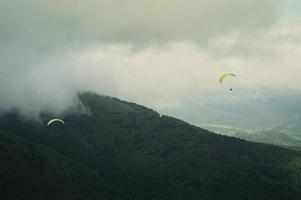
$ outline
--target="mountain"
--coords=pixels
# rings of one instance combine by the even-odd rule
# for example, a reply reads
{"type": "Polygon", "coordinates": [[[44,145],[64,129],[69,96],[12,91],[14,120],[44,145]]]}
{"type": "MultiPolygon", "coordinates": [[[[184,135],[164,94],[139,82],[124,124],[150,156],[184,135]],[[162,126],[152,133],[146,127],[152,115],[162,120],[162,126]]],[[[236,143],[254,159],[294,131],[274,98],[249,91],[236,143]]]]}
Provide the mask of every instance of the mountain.
{"type": "Polygon", "coordinates": [[[296,149],[301,150],[301,118],[296,118],[298,119],[293,119],[280,125],[278,125],[272,128],[253,131],[245,129],[241,129],[235,128],[228,126],[213,124],[209,124],[202,126],[210,130],[223,135],[231,136],[247,140],[257,142],[261,142],[278,145],[296,149]]]}
{"type": "Polygon", "coordinates": [[[232,92],[223,89],[207,92],[203,92],[198,98],[194,97],[191,98],[179,103],[179,106],[162,109],[160,112],[176,117],[180,117],[186,121],[195,125],[212,124],[226,125],[232,127],[242,129],[254,130],[269,129],[297,118],[301,118],[301,106],[299,102],[301,101],[301,95],[300,91],[284,90],[274,90],[262,88],[258,89],[234,88],[232,92]]]}
{"type": "Polygon", "coordinates": [[[59,117],[64,119],[65,125],[58,124],[50,127],[45,125],[50,118],[55,117],[46,113],[42,114],[40,122],[28,120],[20,116],[16,112],[3,114],[0,119],[0,199],[114,199],[118,200],[135,199],[171,199],[180,200],[187,199],[191,200],[196,199],[210,200],[221,199],[267,200],[300,199],[301,195],[301,156],[299,152],[270,145],[247,142],[243,140],[231,137],[218,135],[203,129],[191,125],[183,121],[167,116],[160,116],[157,112],[139,105],[122,101],[118,99],[89,93],[83,93],[78,96],[88,112],[80,113],[71,110],[59,117]]]}
{"type": "Polygon", "coordinates": [[[285,134],[293,138],[297,141],[301,142],[301,118],[297,118],[290,120],[285,123],[282,124],[274,127],[273,130],[273,131],[285,134]]]}

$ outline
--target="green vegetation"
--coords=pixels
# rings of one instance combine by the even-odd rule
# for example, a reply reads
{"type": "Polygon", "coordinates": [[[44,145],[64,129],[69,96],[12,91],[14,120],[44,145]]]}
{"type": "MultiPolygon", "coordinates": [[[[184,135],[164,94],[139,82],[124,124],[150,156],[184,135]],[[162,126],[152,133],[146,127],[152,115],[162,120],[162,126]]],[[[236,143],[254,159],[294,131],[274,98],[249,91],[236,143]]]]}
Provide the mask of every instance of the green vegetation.
{"type": "Polygon", "coordinates": [[[172,199],[207,200],[222,199],[266,200],[301,199],[301,153],[269,145],[252,143],[230,137],[217,135],[173,118],[165,116],[160,117],[158,113],[138,105],[121,101],[115,98],[100,96],[89,93],[83,93],[80,97],[84,105],[89,109],[90,113],[79,115],[72,112],[60,117],[65,120],[65,125],[60,124],[47,127],[47,120],[52,117],[45,114],[42,118],[42,123],[34,122],[23,119],[16,114],[6,114],[0,118],[0,199],[114,199],[118,200],[135,199],[172,199]]]}

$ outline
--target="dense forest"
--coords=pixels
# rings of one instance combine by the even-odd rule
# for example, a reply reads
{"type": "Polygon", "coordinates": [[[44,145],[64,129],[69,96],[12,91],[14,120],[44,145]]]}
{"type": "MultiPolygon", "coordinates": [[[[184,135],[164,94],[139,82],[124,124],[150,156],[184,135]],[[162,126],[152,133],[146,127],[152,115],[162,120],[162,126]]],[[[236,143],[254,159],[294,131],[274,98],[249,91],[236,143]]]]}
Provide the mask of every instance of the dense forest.
{"type": "Polygon", "coordinates": [[[57,124],[48,127],[46,122],[54,116],[44,113],[41,117],[41,121],[28,120],[20,116],[17,111],[3,114],[0,118],[0,199],[22,199],[26,200],[47,199],[108,199],[121,200],[144,199],[213,200],[217,199],[226,200],[242,199],[247,200],[294,200],[301,199],[301,153],[299,152],[265,144],[247,142],[240,139],[225,136],[221,136],[168,116],[160,116],[157,112],[139,105],[122,101],[115,98],[88,93],[81,93],[79,98],[88,111],[84,113],[69,111],[59,117],[65,121],[65,125],[57,124]]]}

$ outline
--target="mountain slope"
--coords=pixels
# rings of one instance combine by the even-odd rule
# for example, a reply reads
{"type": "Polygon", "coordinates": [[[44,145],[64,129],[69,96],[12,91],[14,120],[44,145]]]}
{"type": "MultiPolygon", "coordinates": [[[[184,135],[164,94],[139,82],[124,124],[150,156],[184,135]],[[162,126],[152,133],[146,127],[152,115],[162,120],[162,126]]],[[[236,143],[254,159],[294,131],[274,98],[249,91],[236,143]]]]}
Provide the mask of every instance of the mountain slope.
{"type": "Polygon", "coordinates": [[[287,122],[269,129],[265,129],[254,131],[247,130],[230,127],[219,125],[214,124],[208,125],[204,125],[207,129],[220,134],[234,137],[243,139],[248,141],[261,142],[283,146],[300,150],[301,148],[301,126],[300,128],[301,121],[298,117],[297,119],[290,120],[287,122]]]}
{"type": "Polygon", "coordinates": [[[6,185],[0,193],[8,199],[17,199],[12,191],[16,192],[20,191],[29,199],[76,199],[253,199],[299,199],[301,195],[301,153],[273,146],[246,142],[242,140],[224,136],[220,136],[170,117],[162,116],[151,110],[135,104],[121,101],[117,99],[89,93],[80,94],[81,102],[90,110],[89,114],[67,113],[62,117],[66,123],[64,126],[45,127],[48,118],[46,113],[43,117],[43,123],[32,122],[22,118],[15,114],[7,114],[2,116],[0,120],[0,136],[1,152],[5,152],[1,157],[1,186],[6,185]],[[25,182],[24,177],[31,183],[24,186],[25,182]],[[36,188],[45,185],[44,189],[36,188]],[[50,191],[46,188],[55,187],[50,191]]]}

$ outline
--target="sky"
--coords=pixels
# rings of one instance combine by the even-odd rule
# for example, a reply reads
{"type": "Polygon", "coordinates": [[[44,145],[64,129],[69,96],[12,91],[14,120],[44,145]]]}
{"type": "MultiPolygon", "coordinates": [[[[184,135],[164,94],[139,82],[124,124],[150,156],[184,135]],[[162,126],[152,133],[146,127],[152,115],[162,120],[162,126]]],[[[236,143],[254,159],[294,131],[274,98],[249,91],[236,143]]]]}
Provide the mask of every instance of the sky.
{"type": "MultiPolygon", "coordinates": [[[[214,100],[216,104],[224,105],[225,101],[232,103],[244,102],[271,91],[268,95],[282,95],[288,91],[299,94],[301,87],[301,15],[301,2],[296,0],[180,0],[13,0],[0,0],[0,113],[17,108],[26,116],[36,119],[44,110],[57,115],[77,103],[76,95],[78,91],[91,91],[135,102],[163,112],[167,110],[177,109],[188,110],[186,102],[199,102],[195,105],[203,106],[214,100]],[[217,81],[222,73],[234,73],[238,76],[222,85],[217,81]],[[231,86],[233,92],[244,91],[233,95],[228,91],[231,86]]],[[[177,116],[181,118],[181,113],[176,113],[177,116]]]]}

